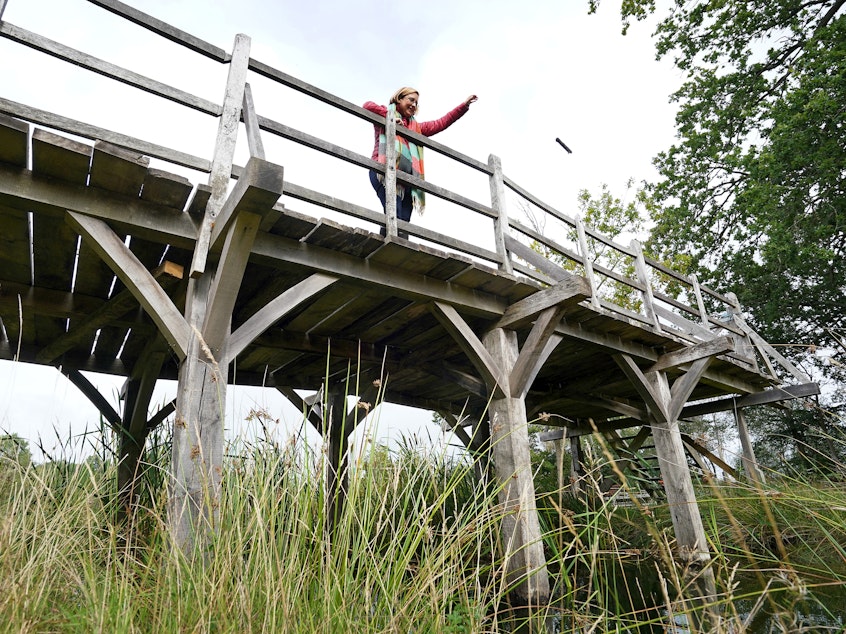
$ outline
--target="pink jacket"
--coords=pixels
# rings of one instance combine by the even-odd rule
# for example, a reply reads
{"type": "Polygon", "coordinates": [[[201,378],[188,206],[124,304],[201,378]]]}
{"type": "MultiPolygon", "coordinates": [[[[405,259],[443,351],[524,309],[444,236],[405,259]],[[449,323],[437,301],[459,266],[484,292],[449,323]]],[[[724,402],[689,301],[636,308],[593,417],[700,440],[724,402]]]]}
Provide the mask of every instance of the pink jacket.
{"type": "MultiPolygon", "coordinates": [[[[462,103],[445,115],[437,120],[424,122],[420,123],[421,133],[425,136],[432,136],[446,129],[464,115],[469,109],[468,104],[462,103]]],[[[387,116],[387,107],[383,105],[379,105],[371,101],[367,101],[363,107],[373,113],[383,117],[387,116]]],[[[372,160],[377,160],[378,156],[379,137],[385,126],[374,124],[375,145],[372,156],[372,160]]],[[[400,122],[407,127],[408,121],[404,119],[400,122]]]]}

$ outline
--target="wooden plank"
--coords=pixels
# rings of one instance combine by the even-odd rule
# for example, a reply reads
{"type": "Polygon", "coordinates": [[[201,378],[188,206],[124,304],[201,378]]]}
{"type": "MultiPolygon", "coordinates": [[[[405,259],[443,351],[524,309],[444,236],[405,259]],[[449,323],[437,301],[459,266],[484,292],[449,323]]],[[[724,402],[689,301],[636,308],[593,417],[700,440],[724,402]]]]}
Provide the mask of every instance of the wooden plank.
{"type": "Polygon", "coordinates": [[[35,285],[56,290],[71,290],[74,264],[76,254],[77,238],[76,233],[61,219],[37,213],[33,215],[32,224],[33,276],[35,285]]]}
{"type": "Polygon", "coordinates": [[[491,207],[496,215],[494,222],[494,239],[497,253],[500,259],[500,270],[511,275],[513,271],[510,258],[505,243],[505,235],[509,228],[509,223],[504,188],[502,167],[500,158],[492,154],[488,158],[488,164],[492,172],[489,178],[489,184],[491,200],[491,207]]]}
{"type": "Polygon", "coordinates": [[[33,132],[32,144],[33,160],[33,171],[36,175],[60,179],[78,185],[83,185],[87,183],[93,148],[92,146],[58,135],[37,127],[33,132]]]}
{"type": "Polygon", "coordinates": [[[0,98],[0,112],[61,131],[93,140],[102,140],[118,146],[131,149],[144,155],[156,158],[178,165],[205,172],[210,172],[210,162],[205,159],[116,132],[2,98],[0,98]]]}
{"type": "Polygon", "coordinates": [[[248,144],[250,151],[250,156],[264,160],[266,158],[261,136],[250,84],[245,83],[244,98],[242,108],[242,117],[244,121],[248,144]]]}
{"type": "Polygon", "coordinates": [[[208,185],[200,183],[196,185],[185,208],[192,218],[200,219],[204,216],[207,205],[211,195],[211,189],[208,185]]]}
{"type": "MultiPolygon", "coordinates": [[[[0,114],[0,162],[7,163],[19,167],[28,167],[28,143],[29,125],[25,122],[0,114]]],[[[0,23],[0,28],[5,24],[0,23]]]]}
{"type": "Polygon", "coordinates": [[[595,308],[599,308],[599,298],[598,287],[594,273],[593,265],[593,261],[590,257],[584,224],[578,214],[575,219],[578,239],[580,251],[582,258],[581,262],[588,282],[591,302],[595,308]]]}
{"type": "Polygon", "coordinates": [[[786,400],[809,397],[820,394],[820,389],[818,383],[806,383],[802,384],[779,387],[750,394],[745,396],[720,399],[708,402],[691,405],[683,409],[680,418],[692,418],[712,413],[732,410],[737,408],[776,403],[786,400]]]}
{"type": "Polygon", "coordinates": [[[24,45],[80,67],[177,103],[212,116],[220,116],[221,107],[216,104],[186,92],[133,72],[44,37],[8,23],[1,23],[0,28],[0,35],[20,44],[24,45]]]}
{"type": "Polygon", "coordinates": [[[90,186],[108,190],[120,194],[134,197],[139,196],[149,164],[149,158],[134,152],[120,148],[104,141],[97,141],[94,145],[89,182],[90,186]]]}
{"type": "Polygon", "coordinates": [[[157,169],[149,168],[143,180],[143,187],[141,191],[141,199],[148,202],[168,207],[181,212],[185,207],[190,195],[192,194],[193,186],[187,178],[157,169]]]}
{"type": "Polygon", "coordinates": [[[142,266],[125,245],[103,221],[72,212],[68,212],[68,220],[82,236],[109,265],[142,305],[180,358],[185,358],[191,334],[188,324],[150,273],[142,266]]]}

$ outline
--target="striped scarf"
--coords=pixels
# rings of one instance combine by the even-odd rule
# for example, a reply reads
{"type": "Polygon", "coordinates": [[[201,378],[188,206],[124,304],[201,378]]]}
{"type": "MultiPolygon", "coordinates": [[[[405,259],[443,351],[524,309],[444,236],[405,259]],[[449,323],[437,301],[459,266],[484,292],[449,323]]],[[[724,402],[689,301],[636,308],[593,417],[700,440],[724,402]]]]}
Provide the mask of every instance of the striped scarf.
{"type": "MultiPolygon", "coordinates": [[[[410,174],[423,179],[424,175],[423,147],[419,146],[398,134],[396,138],[397,170],[410,174]]],[[[411,187],[412,203],[412,210],[422,215],[425,204],[425,193],[421,190],[411,187]]],[[[379,137],[378,154],[377,161],[386,164],[386,131],[382,128],[379,137]]],[[[413,132],[421,133],[421,125],[412,117],[406,127],[413,132]]],[[[405,199],[407,185],[398,181],[396,185],[398,198],[405,199]]],[[[388,117],[394,112],[397,122],[401,124],[402,120],[393,110],[389,108],[388,117]]],[[[378,174],[379,181],[384,183],[384,174],[378,174]]]]}

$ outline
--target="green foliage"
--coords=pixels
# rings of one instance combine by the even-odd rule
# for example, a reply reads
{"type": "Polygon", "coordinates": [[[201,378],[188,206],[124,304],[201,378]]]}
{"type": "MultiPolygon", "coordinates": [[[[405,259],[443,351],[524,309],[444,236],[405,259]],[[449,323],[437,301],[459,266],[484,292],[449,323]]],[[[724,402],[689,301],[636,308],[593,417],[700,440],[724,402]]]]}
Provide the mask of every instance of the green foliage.
{"type": "Polygon", "coordinates": [[[842,1],[822,0],[800,3],[793,0],[767,0],[677,3],[656,30],[658,56],[671,56],[686,80],[673,99],[680,105],[676,121],[679,141],[655,159],[662,178],[654,190],[657,206],[649,247],[661,256],[685,254],[700,279],[721,289],[734,290],[750,315],[750,320],[769,341],[795,343],[799,354],[810,345],[839,345],[833,333],[846,327],[846,230],[846,109],[846,16],[842,1]]]}
{"type": "Polygon", "coordinates": [[[31,454],[28,442],[17,434],[0,435],[0,469],[13,465],[23,468],[29,467],[31,461],[31,454]]]}

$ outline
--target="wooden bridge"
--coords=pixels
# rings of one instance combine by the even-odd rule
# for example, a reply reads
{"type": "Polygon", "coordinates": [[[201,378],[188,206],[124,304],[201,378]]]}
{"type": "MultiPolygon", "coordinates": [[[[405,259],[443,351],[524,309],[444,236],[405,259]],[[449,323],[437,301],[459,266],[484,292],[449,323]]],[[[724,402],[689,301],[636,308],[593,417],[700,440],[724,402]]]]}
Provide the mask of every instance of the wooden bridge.
{"type": "MultiPolygon", "coordinates": [[[[507,177],[495,155],[483,162],[403,129],[402,134],[489,180],[491,197],[481,201],[388,169],[388,187],[401,180],[486,223],[490,234],[472,242],[396,220],[395,215],[344,201],[343,192],[315,191],[285,179],[283,167],[264,154],[262,135],[275,135],[366,171],[386,169],[365,156],[257,114],[249,81],[272,81],[369,124],[386,123],[364,109],[251,58],[249,37],[237,35],[231,54],[115,0],[89,1],[229,68],[220,105],[1,21],[2,37],[220,120],[213,157],[203,157],[0,98],[0,358],[57,366],[91,399],[122,438],[121,486],[128,491],[149,430],[172,420],[175,445],[168,517],[177,540],[187,551],[215,524],[222,459],[224,382],[264,386],[281,391],[303,409],[330,445],[330,474],[340,494],[347,436],[369,410],[341,415],[348,394],[441,412],[472,451],[491,457],[507,513],[502,529],[517,599],[536,603],[547,598],[548,588],[529,461],[527,421],[542,417],[548,425],[564,428],[578,457],[578,437],[596,428],[614,442],[624,466],[635,468],[631,457],[652,435],[680,549],[693,562],[706,563],[709,555],[684,451],[707,455],[707,450],[679,432],[679,419],[809,395],[819,389],[746,324],[735,296],[714,291],[644,255],[636,242],[624,247],[548,205],[507,177]],[[81,369],[126,376],[121,411],[114,410],[81,373],[81,369]],[[177,401],[148,417],[152,387],[161,378],[179,379],[177,401]],[[209,174],[208,182],[195,184],[183,176],[149,166],[151,159],[209,174]],[[299,200],[324,208],[350,223],[311,217],[293,210],[299,200]],[[233,163],[238,137],[248,143],[251,157],[244,167],[233,163]],[[323,407],[313,407],[294,390],[320,394],[323,407]],[[544,221],[534,225],[514,213],[527,207],[544,221]],[[627,440],[618,430],[636,428],[627,440]]],[[[740,418],[747,473],[761,479],[740,418]]]]}

